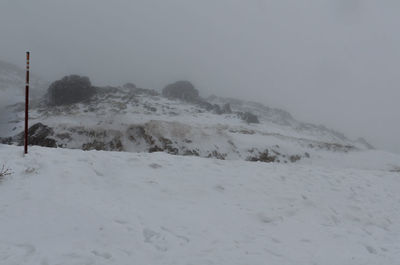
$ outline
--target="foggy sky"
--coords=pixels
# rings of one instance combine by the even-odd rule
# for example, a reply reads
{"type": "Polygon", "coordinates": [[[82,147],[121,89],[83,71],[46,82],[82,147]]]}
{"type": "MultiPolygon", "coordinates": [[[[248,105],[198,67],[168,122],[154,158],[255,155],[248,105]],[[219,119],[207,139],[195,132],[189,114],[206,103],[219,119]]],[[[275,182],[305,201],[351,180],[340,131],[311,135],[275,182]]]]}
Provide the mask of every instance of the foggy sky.
{"type": "Polygon", "coordinates": [[[129,81],[143,87],[159,89],[171,82],[183,79],[191,80],[204,97],[213,94],[259,101],[273,107],[278,107],[288,110],[299,120],[317,123],[342,131],[351,137],[363,136],[378,147],[400,152],[400,108],[398,103],[400,96],[400,35],[398,29],[400,22],[400,1],[388,0],[170,0],[0,0],[0,58],[23,66],[25,50],[32,51],[32,70],[51,81],[67,74],[77,73],[87,75],[96,85],[119,85],[129,81]]]}

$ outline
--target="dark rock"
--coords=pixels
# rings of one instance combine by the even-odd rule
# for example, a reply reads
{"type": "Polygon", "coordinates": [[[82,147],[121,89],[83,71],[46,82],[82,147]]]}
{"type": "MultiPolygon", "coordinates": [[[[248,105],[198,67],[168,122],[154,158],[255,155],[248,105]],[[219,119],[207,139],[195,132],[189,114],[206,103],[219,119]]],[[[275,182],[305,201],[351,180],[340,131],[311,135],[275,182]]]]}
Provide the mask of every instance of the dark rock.
{"type": "MultiPolygon", "coordinates": [[[[178,99],[183,100],[187,102],[192,103],[206,110],[214,113],[219,115],[222,114],[228,114],[232,113],[229,102],[222,107],[217,104],[212,104],[206,100],[200,97],[198,91],[190,82],[186,81],[179,81],[169,85],[164,88],[161,95],[170,99],[178,99]]],[[[253,117],[249,117],[249,120],[252,120],[253,117]]]]}
{"type": "Polygon", "coordinates": [[[123,151],[124,151],[123,145],[120,139],[115,139],[109,143],[110,149],[110,150],[123,151]]]}
{"type": "Polygon", "coordinates": [[[207,158],[215,158],[221,160],[225,160],[227,156],[227,154],[221,153],[215,150],[213,151],[212,152],[208,154],[207,158]]]}
{"type": "Polygon", "coordinates": [[[174,148],[172,141],[169,139],[162,137],[161,136],[158,140],[162,143],[163,147],[163,148],[166,152],[170,154],[176,155],[180,152],[179,151],[175,146],[174,148]]]}
{"type": "Polygon", "coordinates": [[[274,162],[277,160],[277,156],[273,155],[269,155],[269,152],[267,148],[264,152],[259,153],[259,155],[257,156],[252,156],[247,158],[247,161],[250,161],[257,162],[257,161],[269,163],[274,162]]]}
{"type": "Polygon", "coordinates": [[[271,151],[275,154],[279,156],[281,155],[281,153],[277,151],[272,149],[271,151]]]}
{"type": "Polygon", "coordinates": [[[153,96],[159,96],[159,93],[155,90],[151,89],[139,88],[136,88],[132,89],[132,90],[134,94],[139,94],[153,96]]]}
{"type": "Polygon", "coordinates": [[[196,102],[199,98],[199,93],[197,89],[188,81],[178,81],[178,82],[168,85],[162,90],[162,95],[165,97],[175,99],[179,99],[184,100],[190,102],[196,102]]]}
{"type": "Polygon", "coordinates": [[[248,123],[259,123],[258,117],[250,112],[239,112],[238,115],[242,120],[248,123]]]}
{"type": "Polygon", "coordinates": [[[188,156],[199,156],[199,152],[196,150],[186,150],[183,154],[183,155],[188,156]]]}
{"type": "Polygon", "coordinates": [[[157,111],[157,108],[151,106],[145,105],[144,104],[144,108],[148,110],[148,111],[155,112],[157,111]]]}
{"type": "MultiPolygon", "coordinates": [[[[28,129],[28,144],[30,145],[34,145],[46,147],[57,147],[56,142],[52,137],[54,133],[53,129],[41,123],[36,123],[28,129]]],[[[4,144],[15,144],[20,146],[24,145],[24,132],[22,132],[12,137],[2,138],[0,142],[4,144]]]]}
{"type": "Polygon", "coordinates": [[[161,148],[157,146],[152,146],[154,147],[149,148],[149,153],[158,152],[164,152],[164,149],[161,148]]]}
{"type": "Polygon", "coordinates": [[[0,137],[0,143],[3,144],[12,145],[13,143],[13,138],[11,137],[0,137]]]}
{"type": "Polygon", "coordinates": [[[265,151],[261,153],[259,157],[259,161],[264,162],[275,162],[277,157],[273,155],[269,155],[268,149],[265,150],[265,151]]]}
{"type": "Polygon", "coordinates": [[[88,77],[84,77],[76,75],[71,75],[65,77],[60,80],[53,82],[50,86],[48,90],[48,103],[51,105],[66,105],[81,102],[90,99],[96,92],[96,88],[92,87],[91,83],[88,77]]]}
{"type": "Polygon", "coordinates": [[[293,163],[301,159],[301,156],[299,155],[291,155],[289,158],[292,163],[293,163]]]}
{"type": "Polygon", "coordinates": [[[127,83],[123,85],[123,88],[130,89],[135,89],[136,87],[136,85],[132,83],[127,83]]]}
{"type": "Polygon", "coordinates": [[[210,103],[206,101],[199,98],[196,100],[192,102],[196,103],[199,106],[203,108],[208,111],[212,111],[214,107],[215,106],[210,103]]]}
{"type": "MultiPolygon", "coordinates": [[[[41,123],[37,123],[29,128],[28,133],[28,141],[30,145],[35,145],[47,147],[56,147],[56,141],[50,137],[54,135],[54,133],[53,129],[41,123]]],[[[21,141],[21,146],[23,143],[23,141],[21,141]]],[[[21,132],[21,136],[23,135],[21,132]]]]}
{"type": "Polygon", "coordinates": [[[220,106],[216,104],[215,105],[214,103],[213,108],[214,113],[219,115],[223,113],[220,106]]]}
{"type": "Polygon", "coordinates": [[[105,143],[97,140],[95,140],[89,143],[86,143],[82,145],[82,150],[88,151],[89,150],[105,150],[106,148],[106,147],[105,143]]]}
{"type": "Polygon", "coordinates": [[[104,137],[99,137],[99,139],[95,139],[91,142],[86,143],[82,145],[82,150],[88,151],[89,150],[108,151],[123,151],[124,149],[121,141],[119,137],[115,137],[110,141],[108,141],[104,140],[104,137]]]}
{"type": "Polygon", "coordinates": [[[227,104],[224,104],[222,108],[222,112],[225,114],[231,114],[232,112],[231,107],[229,103],[225,103],[227,104]]]}
{"type": "Polygon", "coordinates": [[[129,127],[127,131],[128,138],[129,140],[138,143],[136,144],[140,144],[141,140],[143,139],[147,145],[153,146],[155,145],[155,141],[152,136],[147,133],[143,125],[133,125],[129,127]]]}
{"type": "Polygon", "coordinates": [[[70,134],[68,133],[59,133],[61,134],[57,134],[56,137],[62,139],[60,140],[68,139],[66,140],[70,140],[72,139],[70,134]]]}

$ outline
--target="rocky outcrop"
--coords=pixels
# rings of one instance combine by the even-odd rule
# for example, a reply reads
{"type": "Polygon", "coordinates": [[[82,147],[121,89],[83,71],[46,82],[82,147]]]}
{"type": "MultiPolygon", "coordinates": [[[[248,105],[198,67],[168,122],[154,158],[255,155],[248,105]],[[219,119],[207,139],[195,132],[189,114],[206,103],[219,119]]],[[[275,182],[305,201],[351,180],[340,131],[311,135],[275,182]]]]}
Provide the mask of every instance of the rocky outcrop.
{"type": "Polygon", "coordinates": [[[170,99],[180,99],[189,102],[197,102],[199,99],[199,93],[197,89],[196,90],[193,84],[188,81],[179,81],[172,84],[167,85],[162,91],[162,95],[170,99]]]}
{"type": "Polygon", "coordinates": [[[92,86],[90,81],[88,77],[84,77],[76,75],[71,75],[65,77],[60,80],[53,82],[50,86],[48,90],[48,101],[49,105],[56,105],[54,106],[62,105],[66,105],[80,102],[85,101],[89,99],[96,93],[96,89],[92,86]]]}
{"type": "Polygon", "coordinates": [[[260,123],[257,116],[254,114],[250,112],[239,112],[237,113],[240,118],[244,121],[248,123],[260,123]]]}
{"type": "MultiPolygon", "coordinates": [[[[29,145],[34,145],[46,147],[57,147],[57,145],[56,141],[53,137],[54,133],[53,129],[41,123],[36,123],[28,129],[28,141],[29,145]]],[[[24,145],[24,132],[22,132],[12,137],[4,138],[1,139],[0,142],[4,144],[15,144],[20,146],[24,145]]]]}
{"type": "Polygon", "coordinates": [[[130,89],[135,89],[136,87],[136,85],[132,83],[127,83],[123,85],[123,88],[130,89]]]}
{"type": "MultiPolygon", "coordinates": [[[[288,150],[277,145],[266,147],[260,149],[251,144],[234,140],[233,134],[241,134],[247,137],[256,134],[256,131],[234,130],[221,126],[204,128],[177,122],[153,120],[145,123],[127,125],[119,128],[110,128],[60,125],[52,128],[41,123],[34,124],[29,130],[29,144],[47,147],[57,147],[88,150],[143,152],[163,152],[175,155],[196,156],[219,159],[240,159],[270,163],[293,163],[304,158],[310,158],[310,154],[306,151],[304,154],[292,153],[288,150]]],[[[23,131],[13,137],[0,139],[1,143],[8,144],[23,145],[23,131]]],[[[316,147],[333,150],[333,146],[320,145],[316,147]]],[[[306,146],[303,150],[307,151],[315,147],[306,146]]]]}
{"type": "Polygon", "coordinates": [[[192,103],[206,110],[214,113],[219,115],[224,114],[231,114],[232,112],[231,108],[229,103],[225,104],[221,107],[220,105],[216,104],[211,104],[206,100],[199,96],[198,90],[188,81],[178,81],[178,82],[168,85],[162,90],[162,95],[170,99],[179,99],[187,102],[192,103]]]}
{"type": "Polygon", "coordinates": [[[223,105],[222,110],[221,108],[222,113],[227,114],[231,114],[232,112],[231,107],[229,103],[227,103],[223,105]]]}
{"type": "MultiPolygon", "coordinates": [[[[259,153],[249,157],[246,159],[249,161],[257,162],[257,161],[270,163],[273,162],[277,161],[278,159],[277,155],[270,154],[269,150],[267,149],[266,148],[263,152],[259,152],[259,153]]],[[[250,150],[250,152],[255,153],[255,151],[254,150],[250,150]]]]}

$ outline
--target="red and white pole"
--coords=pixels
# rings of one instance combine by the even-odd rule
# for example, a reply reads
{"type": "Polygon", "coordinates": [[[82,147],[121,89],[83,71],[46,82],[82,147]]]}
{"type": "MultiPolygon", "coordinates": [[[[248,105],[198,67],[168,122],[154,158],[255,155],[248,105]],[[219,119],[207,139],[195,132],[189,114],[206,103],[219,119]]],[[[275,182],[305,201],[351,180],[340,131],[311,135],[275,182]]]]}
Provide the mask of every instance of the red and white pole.
{"type": "Polygon", "coordinates": [[[26,52],[26,78],[25,97],[25,124],[24,143],[24,153],[27,154],[28,152],[28,120],[29,100],[29,76],[30,64],[29,66],[30,60],[30,51],[26,52]]]}

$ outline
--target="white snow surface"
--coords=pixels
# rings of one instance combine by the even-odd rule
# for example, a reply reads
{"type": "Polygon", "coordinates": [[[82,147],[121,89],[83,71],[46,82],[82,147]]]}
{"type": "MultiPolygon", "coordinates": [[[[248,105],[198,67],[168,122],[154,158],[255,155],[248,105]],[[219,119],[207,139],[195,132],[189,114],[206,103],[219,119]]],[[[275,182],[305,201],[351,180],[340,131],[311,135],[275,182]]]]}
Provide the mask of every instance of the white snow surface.
{"type": "Polygon", "coordinates": [[[282,265],[297,264],[400,264],[400,189],[399,156],[381,151],[365,151],[344,153],[334,153],[293,164],[266,163],[174,156],[163,153],[134,153],[70,150],[32,147],[29,154],[23,157],[21,147],[0,145],[0,162],[14,172],[0,181],[0,265],[16,265],[151,264],[198,265],[205,264],[282,265]]]}

